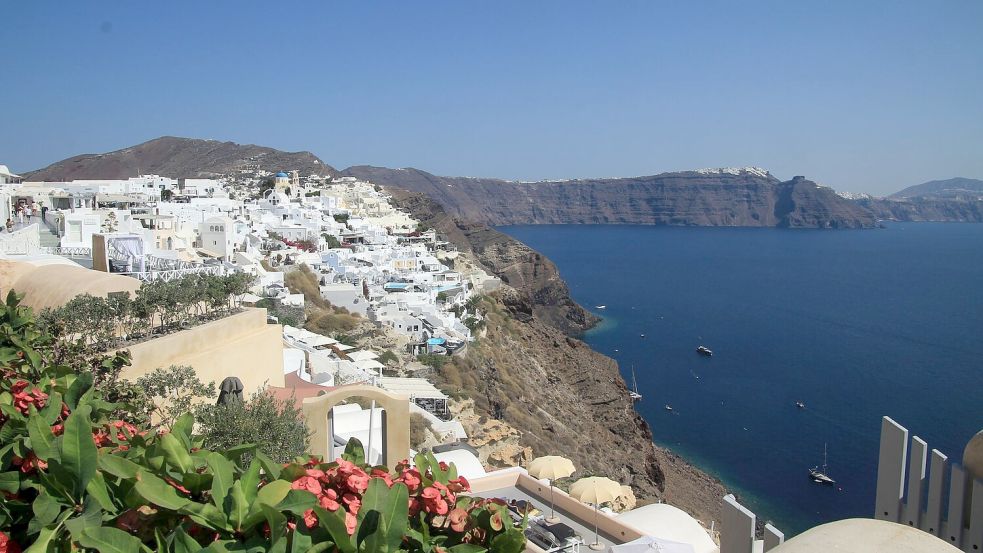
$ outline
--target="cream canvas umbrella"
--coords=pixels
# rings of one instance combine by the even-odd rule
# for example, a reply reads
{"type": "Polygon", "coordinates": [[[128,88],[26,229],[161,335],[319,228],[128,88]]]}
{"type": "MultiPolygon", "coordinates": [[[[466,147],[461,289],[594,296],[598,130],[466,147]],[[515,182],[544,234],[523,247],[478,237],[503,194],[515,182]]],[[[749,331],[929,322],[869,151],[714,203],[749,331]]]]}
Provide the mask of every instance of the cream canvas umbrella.
{"type": "Polygon", "coordinates": [[[527,470],[529,474],[535,478],[540,479],[546,478],[550,480],[551,504],[550,516],[545,520],[551,524],[558,522],[559,518],[555,516],[553,497],[553,481],[560,478],[564,478],[570,476],[576,470],[572,462],[568,459],[558,456],[544,456],[535,459],[530,463],[527,470]]]}
{"type": "Polygon", "coordinates": [[[598,505],[616,500],[622,494],[621,485],[617,482],[605,477],[589,477],[578,480],[571,486],[570,495],[582,502],[593,504],[595,511],[595,541],[588,546],[594,550],[600,550],[604,547],[599,541],[598,525],[597,521],[598,505]]]}

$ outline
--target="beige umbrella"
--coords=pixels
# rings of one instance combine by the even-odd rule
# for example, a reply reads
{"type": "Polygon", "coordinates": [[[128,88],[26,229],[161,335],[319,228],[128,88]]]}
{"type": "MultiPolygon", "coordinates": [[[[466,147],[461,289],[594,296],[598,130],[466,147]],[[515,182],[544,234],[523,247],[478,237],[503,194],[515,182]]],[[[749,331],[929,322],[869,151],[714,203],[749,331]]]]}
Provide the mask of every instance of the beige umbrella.
{"type": "Polygon", "coordinates": [[[551,515],[545,520],[551,524],[558,522],[560,520],[555,515],[553,497],[553,483],[556,479],[568,477],[576,470],[572,462],[568,459],[558,456],[544,456],[535,459],[530,463],[527,470],[532,477],[539,479],[546,478],[550,480],[551,503],[551,515]]]}
{"type": "Polygon", "coordinates": [[[605,477],[589,477],[578,480],[571,486],[570,495],[582,502],[593,504],[595,511],[595,541],[588,546],[593,550],[600,550],[604,547],[599,541],[598,525],[597,520],[598,504],[612,502],[622,495],[621,486],[618,482],[605,477]]]}

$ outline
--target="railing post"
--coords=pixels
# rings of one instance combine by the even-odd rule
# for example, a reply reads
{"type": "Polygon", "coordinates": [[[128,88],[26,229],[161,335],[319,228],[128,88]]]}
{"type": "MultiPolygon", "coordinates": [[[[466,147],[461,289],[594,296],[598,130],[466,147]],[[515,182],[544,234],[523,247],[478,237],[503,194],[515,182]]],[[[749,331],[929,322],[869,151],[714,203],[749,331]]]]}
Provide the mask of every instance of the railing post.
{"type": "Polygon", "coordinates": [[[720,553],[752,553],[754,538],[756,518],[753,513],[738,503],[736,499],[731,493],[723,498],[723,505],[720,535],[720,553]]]}
{"type": "Polygon", "coordinates": [[[915,435],[912,439],[912,447],[909,462],[907,496],[904,509],[904,518],[909,526],[920,528],[922,513],[922,501],[925,483],[928,444],[915,435]]]}
{"type": "Polygon", "coordinates": [[[961,547],[962,542],[965,487],[965,471],[960,465],[953,465],[951,470],[949,502],[948,507],[944,534],[940,537],[949,543],[957,547],[961,547]]]}
{"type": "Polygon", "coordinates": [[[972,489],[972,502],[970,506],[969,519],[969,527],[968,532],[965,538],[964,550],[968,552],[974,552],[983,551],[983,480],[978,479],[974,479],[972,489]]]}
{"type": "Polygon", "coordinates": [[[885,416],[882,421],[875,504],[875,519],[897,522],[900,520],[901,499],[904,491],[904,479],[907,451],[908,431],[890,418],[885,416]]]}
{"type": "Polygon", "coordinates": [[[933,448],[930,469],[926,512],[921,525],[922,530],[937,536],[943,536],[942,527],[942,497],[948,465],[947,457],[933,448]]]}
{"type": "Polygon", "coordinates": [[[764,528],[763,547],[763,551],[766,553],[784,542],[784,534],[776,528],[770,524],[766,524],[764,528]]]}

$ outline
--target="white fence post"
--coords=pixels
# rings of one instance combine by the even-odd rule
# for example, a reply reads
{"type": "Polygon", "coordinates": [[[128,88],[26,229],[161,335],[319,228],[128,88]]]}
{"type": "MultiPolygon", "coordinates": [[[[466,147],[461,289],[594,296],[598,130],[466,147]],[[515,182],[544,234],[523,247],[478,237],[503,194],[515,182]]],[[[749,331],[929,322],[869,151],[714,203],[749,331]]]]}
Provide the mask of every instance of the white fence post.
{"type": "Polygon", "coordinates": [[[957,547],[961,547],[962,541],[963,516],[965,489],[965,471],[960,465],[953,465],[951,470],[949,503],[948,507],[944,534],[940,537],[949,543],[957,547]]]}
{"type": "Polygon", "coordinates": [[[929,475],[929,481],[926,513],[922,520],[921,529],[936,536],[943,536],[942,527],[942,498],[945,475],[948,469],[947,457],[937,450],[933,449],[929,475]]]}
{"type": "Polygon", "coordinates": [[[901,499],[904,491],[903,486],[907,453],[907,445],[908,431],[886,416],[882,420],[882,424],[877,479],[875,507],[875,519],[898,522],[900,518],[901,499]]]}
{"type": "Polygon", "coordinates": [[[969,514],[969,529],[964,541],[964,550],[968,552],[976,552],[983,551],[983,482],[979,479],[974,479],[972,489],[972,501],[969,514]]]}
{"type": "Polygon", "coordinates": [[[904,509],[904,518],[909,526],[920,528],[922,513],[922,501],[925,484],[927,456],[928,449],[927,443],[915,435],[912,440],[908,474],[907,496],[904,509]]]}
{"type": "Polygon", "coordinates": [[[770,524],[766,524],[764,528],[763,544],[763,551],[766,553],[784,542],[784,534],[776,528],[770,524]]]}
{"type": "Polygon", "coordinates": [[[738,503],[736,499],[731,493],[723,498],[723,508],[721,516],[720,543],[720,553],[752,553],[754,538],[756,517],[753,513],[738,503]]]}

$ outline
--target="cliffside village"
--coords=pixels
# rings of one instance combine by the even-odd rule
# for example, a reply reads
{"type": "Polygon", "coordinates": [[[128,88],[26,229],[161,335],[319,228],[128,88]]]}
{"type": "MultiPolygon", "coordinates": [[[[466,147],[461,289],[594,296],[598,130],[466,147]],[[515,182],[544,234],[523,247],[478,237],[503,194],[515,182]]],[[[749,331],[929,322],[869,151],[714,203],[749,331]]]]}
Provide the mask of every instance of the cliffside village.
{"type": "Polygon", "coordinates": [[[334,460],[352,437],[364,443],[368,462],[392,466],[424,446],[470,481],[472,494],[505,499],[529,518],[526,551],[632,550],[632,546],[693,553],[810,552],[863,544],[895,550],[949,551],[948,546],[932,536],[951,535],[951,542],[976,549],[983,534],[983,480],[975,479],[983,470],[983,433],[967,447],[966,471],[933,460],[926,513],[919,502],[925,473],[926,445],[914,436],[915,452],[908,456],[908,431],[884,417],[877,488],[876,519],[851,519],[818,526],[784,544],[784,534],[770,524],[758,525],[755,516],[730,494],[723,498],[719,520],[699,520],[675,506],[659,503],[637,506],[628,485],[588,499],[554,487],[554,480],[570,476],[575,469],[544,471],[520,458],[525,467],[506,468],[466,442],[469,437],[448,396],[427,379],[439,359],[465,354],[481,333],[483,316],[477,299],[502,285],[435,232],[395,207],[393,199],[375,185],[349,177],[337,178],[247,167],[220,178],[177,178],[149,175],[121,180],[28,181],[0,166],[0,290],[22,293],[23,304],[38,311],[62,306],[80,295],[132,294],[147,282],[176,280],[192,274],[221,275],[244,272],[256,277],[240,302],[247,309],[127,346],[133,359],[121,376],[130,380],[171,365],[191,366],[202,381],[221,382],[221,390],[247,396],[264,389],[298,404],[311,431],[310,453],[334,460]],[[374,338],[354,340],[343,332],[314,332],[304,324],[310,303],[372,327],[374,338]],[[942,471],[951,469],[950,522],[941,523],[942,471]],[[410,421],[416,416],[427,422],[427,444],[410,443],[410,421]],[[297,271],[317,290],[290,290],[288,283],[297,271]],[[905,467],[910,464],[909,493],[904,501],[905,467]],[[961,507],[972,498],[964,526],[961,507]]]}

